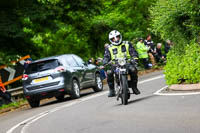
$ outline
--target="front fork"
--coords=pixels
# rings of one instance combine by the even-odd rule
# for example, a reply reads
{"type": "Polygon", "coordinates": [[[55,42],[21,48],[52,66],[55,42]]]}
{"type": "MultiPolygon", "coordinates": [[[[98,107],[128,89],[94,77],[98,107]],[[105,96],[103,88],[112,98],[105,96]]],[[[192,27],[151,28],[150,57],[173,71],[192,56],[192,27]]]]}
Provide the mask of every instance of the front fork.
{"type": "MultiPolygon", "coordinates": [[[[118,79],[116,79],[116,77],[115,77],[115,88],[117,90],[117,96],[116,97],[117,98],[117,102],[119,100],[119,98],[121,98],[121,95],[122,95],[122,83],[121,83],[121,74],[120,73],[118,79]]],[[[128,94],[129,94],[129,98],[128,99],[130,98],[130,92],[128,87],[128,94]]],[[[128,76],[127,73],[126,76],[128,76]]],[[[127,78],[128,78],[128,77],[127,78]]],[[[128,79],[127,80],[128,80],[128,79]]]]}

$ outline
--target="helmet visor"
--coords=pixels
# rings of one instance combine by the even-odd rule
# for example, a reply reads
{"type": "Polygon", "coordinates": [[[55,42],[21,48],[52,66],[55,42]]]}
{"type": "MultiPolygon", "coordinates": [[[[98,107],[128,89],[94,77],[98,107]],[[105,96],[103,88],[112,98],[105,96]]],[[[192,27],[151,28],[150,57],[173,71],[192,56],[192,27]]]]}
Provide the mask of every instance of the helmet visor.
{"type": "Polygon", "coordinates": [[[112,38],[111,37],[111,41],[117,43],[120,41],[120,35],[117,36],[112,38]]]}

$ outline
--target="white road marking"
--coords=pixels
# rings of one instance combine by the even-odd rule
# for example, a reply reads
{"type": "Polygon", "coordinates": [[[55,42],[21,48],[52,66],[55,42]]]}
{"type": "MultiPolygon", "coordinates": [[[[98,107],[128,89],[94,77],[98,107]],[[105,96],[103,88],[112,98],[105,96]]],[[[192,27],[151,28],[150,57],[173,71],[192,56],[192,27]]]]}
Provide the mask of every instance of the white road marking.
{"type": "Polygon", "coordinates": [[[162,75],[160,76],[159,76],[149,79],[138,82],[138,84],[140,84],[151,81],[165,77],[166,76],[162,75]]]}
{"type": "MultiPolygon", "coordinates": [[[[21,132],[22,133],[27,133],[27,130],[30,125],[31,124],[36,121],[42,118],[47,115],[62,109],[68,107],[72,106],[73,105],[78,104],[85,101],[98,97],[104,95],[108,93],[108,91],[103,91],[105,92],[101,92],[88,97],[78,99],[75,101],[70,102],[72,103],[68,103],[62,106],[58,107],[55,108],[41,113],[32,117],[29,118],[21,122],[14,126],[5,133],[13,133],[14,130],[22,125],[24,125],[24,127],[22,127],[21,132]]],[[[159,79],[164,77],[164,75],[160,75],[162,76],[159,76],[149,79],[138,82],[138,84],[140,84],[148,82],[154,80],[159,79]]]]}
{"type": "Polygon", "coordinates": [[[161,91],[167,88],[169,86],[166,86],[162,88],[154,93],[155,95],[168,96],[181,96],[192,95],[196,95],[200,94],[200,92],[192,92],[178,93],[162,93],[161,91]]]}
{"type": "Polygon", "coordinates": [[[47,114],[43,114],[38,117],[37,117],[26,124],[24,124],[26,125],[22,128],[21,133],[27,133],[27,130],[30,125],[34,122],[45,116],[49,114],[50,113],[45,113],[47,114]]]}
{"type": "Polygon", "coordinates": [[[12,133],[14,130],[15,129],[20,126],[23,125],[24,125],[29,121],[32,119],[36,118],[44,114],[46,112],[41,112],[43,113],[38,114],[23,121],[14,126],[9,130],[5,133],[12,133]]]}
{"type": "Polygon", "coordinates": [[[21,133],[26,133],[28,126],[30,126],[30,124],[49,114],[57,111],[66,107],[70,107],[71,106],[82,102],[96,97],[104,95],[108,93],[108,91],[107,91],[93,95],[92,96],[80,99],[77,100],[73,102],[65,104],[65,105],[52,109],[48,111],[43,112],[27,119],[21,122],[14,126],[9,130],[5,133],[12,133],[14,130],[22,125],[26,125],[22,128],[21,133]]]}
{"type": "Polygon", "coordinates": [[[164,86],[164,87],[154,93],[155,95],[159,95],[161,91],[167,88],[169,86],[164,86]]]}

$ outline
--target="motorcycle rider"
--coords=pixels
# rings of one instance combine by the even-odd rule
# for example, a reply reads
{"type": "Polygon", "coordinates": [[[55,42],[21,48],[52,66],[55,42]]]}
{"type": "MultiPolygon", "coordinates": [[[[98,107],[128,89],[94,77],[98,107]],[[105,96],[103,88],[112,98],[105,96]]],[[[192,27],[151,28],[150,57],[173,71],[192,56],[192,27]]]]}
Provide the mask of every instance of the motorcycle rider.
{"type": "MultiPolygon", "coordinates": [[[[110,43],[111,41],[110,47],[106,48],[104,54],[103,65],[107,64],[110,61],[115,59],[116,58],[124,58],[125,56],[129,59],[131,59],[132,65],[129,66],[129,73],[131,77],[131,81],[133,93],[137,94],[136,95],[140,94],[140,92],[137,87],[138,78],[137,74],[137,70],[134,64],[137,63],[138,57],[138,55],[136,51],[133,47],[131,43],[127,41],[122,41],[122,36],[119,31],[115,30],[114,30],[109,33],[109,37],[110,43]]],[[[109,88],[109,92],[108,97],[112,97],[116,95],[115,93],[114,82],[114,75],[113,69],[107,71],[107,80],[109,88]]]]}

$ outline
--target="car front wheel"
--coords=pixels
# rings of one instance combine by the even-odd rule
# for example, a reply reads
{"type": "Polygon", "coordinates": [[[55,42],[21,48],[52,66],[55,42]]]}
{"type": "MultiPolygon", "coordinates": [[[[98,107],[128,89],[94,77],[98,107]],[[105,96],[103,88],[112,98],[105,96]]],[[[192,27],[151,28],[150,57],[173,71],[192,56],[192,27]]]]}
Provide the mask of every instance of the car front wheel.
{"type": "Polygon", "coordinates": [[[73,81],[72,79],[72,85],[71,92],[71,96],[74,100],[75,99],[80,97],[80,87],[78,81],[74,79],[73,81]]]}
{"type": "Polygon", "coordinates": [[[103,89],[103,84],[102,80],[100,76],[101,75],[97,73],[95,76],[95,86],[93,88],[94,91],[97,92],[104,90],[103,89]]]}

